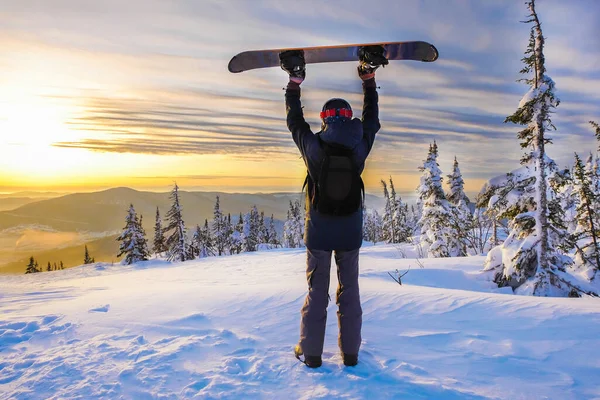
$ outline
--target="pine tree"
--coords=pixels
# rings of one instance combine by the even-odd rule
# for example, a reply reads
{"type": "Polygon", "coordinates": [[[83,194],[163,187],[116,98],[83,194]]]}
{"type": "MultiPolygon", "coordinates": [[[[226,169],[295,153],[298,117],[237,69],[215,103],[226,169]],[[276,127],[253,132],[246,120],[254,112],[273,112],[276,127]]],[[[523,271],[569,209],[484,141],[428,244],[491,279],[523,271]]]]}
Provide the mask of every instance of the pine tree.
{"type": "Polygon", "coordinates": [[[235,230],[235,228],[232,222],[231,215],[229,212],[226,219],[226,244],[227,254],[234,254],[233,247],[233,237],[235,230]]]}
{"type": "Polygon", "coordinates": [[[54,271],[58,270],[58,268],[56,262],[53,264],[53,269],[54,271]]]}
{"type": "Polygon", "coordinates": [[[136,262],[148,260],[149,256],[149,252],[145,235],[142,225],[142,218],[138,218],[137,214],[132,203],[130,206],[126,218],[126,224],[122,232],[116,240],[121,242],[120,248],[117,257],[119,257],[125,254],[125,263],[129,265],[136,262]]]}
{"type": "Polygon", "coordinates": [[[269,242],[269,235],[266,224],[265,223],[264,217],[264,213],[265,212],[261,211],[260,214],[258,221],[258,243],[265,244],[269,242]]]}
{"type": "Polygon", "coordinates": [[[64,270],[65,268],[64,269],[64,265],[61,259],[60,264],[60,270],[64,270]]]}
{"type": "Polygon", "coordinates": [[[290,201],[290,205],[288,210],[287,217],[284,227],[284,246],[290,248],[296,248],[303,247],[303,241],[304,223],[302,214],[300,201],[296,200],[295,202],[290,201]]]}
{"type": "Polygon", "coordinates": [[[212,237],[214,241],[214,246],[216,250],[218,256],[225,255],[227,251],[227,244],[229,240],[228,229],[227,224],[227,220],[224,216],[220,208],[220,201],[219,196],[216,196],[216,200],[214,208],[212,224],[211,223],[212,233],[212,237]]]}
{"type": "Polygon", "coordinates": [[[170,195],[173,204],[167,214],[167,226],[165,230],[168,235],[166,242],[168,248],[167,253],[167,257],[170,261],[175,260],[184,261],[188,259],[186,240],[186,230],[182,215],[182,209],[179,198],[179,189],[176,183],[170,195]]]}
{"type": "Polygon", "coordinates": [[[200,248],[202,240],[202,228],[198,225],[196,225],[196,227],[192,236],[188,249],[188,253],[191,258],[196,258],[200,256],[200,248]]]}
{"type": "Polygon", "coordinates": [[[203,258],[217,255],[214,246],[214,242],[207,218],[205,222],[199,233],[198,246],[198,257],[203,258]]]}
{"type": "MultiPolygon", "coordinates": [[[[593,121],[589,121],[589,122],[595,130],[595,135],[598,141],[600,142],[600,126],[597,122],[593,121]]],[[[598,151],[600,151],[600,143],[599,146],[598,151]]]]}
{"type": "Polygon", "coordinates": [[[50,260],[49,262],[48,260],[47,269],[46,271],[48,272],[52,271],[52,268],[50,260]]]}
{"type": "Polygon", "coordinates": [[[473,222],[473,216],[470,210],[469,205],[470,201],[464,191],[464,183],[457,159],[455,156],[452,174],[448,175],[448,184],[450,188],[450,192],[446,195],[451,207],[450,226],[454,231],[455,245],[460,249],[456,256],[467,256],[467,247],[473,222]]]}
{"type": "Polygon", "coordinates": [[[510,232],[502,246],[491,250],[486,261],[486,270],[495,271],[494,281],[500,286],[509,286],[523,294],[546,295],[567,295],[571,290],[571,285],[560,278],[556,271],[563,271],[570,262],[569,258],[560,254],[559,247],[565,241],[566,231],[562,223],[563,213],[554,189],[550,183],[557,171],[555,163],[547,156],[545,146],[551,142],[546,133],[554,128],[550,116],[559,103],[554,93],[555,84],[546,74],[544,51],[545,41],[538,16],[535,10],[535,0],[527,2],[530,13],[527,23],[532,23],[529,43],[523,59],[525,66],[520,72],[525,75],[533,73],[533,77],[527,77],[520,80],[530,86],[529,92],[523,97],[516,112],[504,121],[526,126],[518,135],[521,142],[521,147],[528,150],[521,160],[522,167],[502,177],[491,180],[486,187],[484,198],[488,199],[488,205],[498,219],[508,219],[510,232]]]}
{"type": "Polygon", "coordinates": [[[377,242],[382,241],[383,231],[382,227],[383,223],[382,218],[376,210],[372,210],[365,213],[363,235],[363,239],[373,243],[375,245],[377,242]]]}
{"type": "Polygon", "coordinates": [[[430,146],[427,158],[420,170],[422,173],[420,185],[417,189],[419,202],[422,206],[421,217],[419,224],[421,228],[421,246],[428,251],[428,257],[448,257],[460,254],[461,249],[450,226],[451,220],[451,207],[445,196],[442,186],[442,174],[437,162],[438,152],[438,147],[434,140],[434,144],[430,146]]]}
{"type": "Polygon", "coordinates": [[[448,193],[447,198],[451,203],[457,205],[462,202],[467,205],[471,202],[468,197],[464,191],[464,182],[459,166],[459,164],[455,156],[453,166],[453,171],[451,175],[447,175],[448,179],[448,184],[450,188],[450,192],[448,193]]]}
{"type": "Polygon", "coordinates": [[[35,273],[42,272],[38,269],[38,265],[33,256],[31,256],[28,265],[26,266],[26,270],[25,274],[35,273]]]}
{"type": "Polygon", "coordinates": [[[600,197],[598,193],[594,193],[592,185],[592,177],[593,171],[589,160],[587,169],[577,154],[575,154],[574,177],[574,186],[579,199],[579,203],[577,207],[577,228],[572,237],[573,242],[576,248],[576,265],[586,267],[591,267],[592,271],[591,278],[593,279],[600,269],[600,218],[595,207],[600,201],[600,197]]]}
{"type": "Polygon", "coordinates": [[[384,213],[382,218],[383,222],[382,230],[383,238],[387,243],[395,243],[395,232],[396,230],[394,224],[394,206],[387,187],[387,184],[382,178],[381,183],[383,188],[383,192],[385,203],[384,213]]]}
{"type": "Polygon", "coordinates": [[[252,252],[257,250],[257,246],[259,243],[260,236],[259,238],[260,219],[258,211],[256,205],[254,205],[250,212],[245,215],[244,218],[243,235],[242,235],[244,246],[244,251],[248,252],[252,252]]]}
{"type": "Polygon", "coordinates": [[[272,214],[269,220],[269,224],[267,230],[267,243],[277,246],[279,243],[277,232],[274,221],[274,215],[272,214]]]}
{"type": "Polygon", "coordinates": [[[243,245],[243,237],[244,221],[242,213],[240,213],[237,221],[235,225],[232,224],[233,229],[229,239],[230,245],[230,254],[240,254],[243,250],[244,246],[243,245]]]}
{"type": "Polygon", "coordinates": [[[399,195],[397,195],[395,189],[392,178],[390,176],[390,200],[392,211],[392,227],[394,232],[393,237],[393,243],[400,243],[408,241],[408,240],[412,233],[408,223],[408,205],[404,203],[399,195]]]}
{"type": "Polygon", "coordinates": [[[153,245],[154,253],[158,255],[162,255],[162,253],[166,252],[167,248],[163,230],[161,217],[160,216],[159,209],[157,206],[156,213],[154,232],[154,238],[153,245]]]}
{"type": "Polygon", "coordinates": [[[91,258],[89,253],[87,245],[85,245],[84,259],[83,263],[86,264],[90,264],[95,262],[94,259],[95,258],[91,258]]]}

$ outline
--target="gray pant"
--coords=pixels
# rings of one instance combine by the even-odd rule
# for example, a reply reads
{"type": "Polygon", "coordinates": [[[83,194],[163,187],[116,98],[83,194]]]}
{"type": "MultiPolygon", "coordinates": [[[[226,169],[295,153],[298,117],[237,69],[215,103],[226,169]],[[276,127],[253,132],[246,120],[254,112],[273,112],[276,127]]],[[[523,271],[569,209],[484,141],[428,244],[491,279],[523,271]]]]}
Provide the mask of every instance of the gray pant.
{"type": "MultiPolygon", "coordinates": [[[[300,346],[305,355],[320,356],[323,351],[329,295],[331,261],[332,251],[307,249],[307,278],[309,290],[304,304],[301,311],[300,346]]],[[[335,251],[335,258],[339,283],[336,295],[336,299],[339,330],[338,344],[343,353],[357,355],[360,347],[361,341],[362,310],[360,300],[358,281],[359,271],[359,249],[348,251],[335,251]]]]}

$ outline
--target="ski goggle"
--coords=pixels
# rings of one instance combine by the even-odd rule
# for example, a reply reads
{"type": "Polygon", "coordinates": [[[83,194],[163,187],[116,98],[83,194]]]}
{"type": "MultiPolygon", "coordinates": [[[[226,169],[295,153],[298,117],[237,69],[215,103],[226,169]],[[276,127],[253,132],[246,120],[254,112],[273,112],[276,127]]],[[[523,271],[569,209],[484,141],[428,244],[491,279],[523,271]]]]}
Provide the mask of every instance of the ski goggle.
{"type": "Polygon", "coordinates": [[[341,109],[328,109],[320,112],[320,118],[323,119],[330,117],[334,117],[339,116],[341,117],[352,118],[352,114],[353,116],[352,110],[344,108],[339,108],[341,109]]]}

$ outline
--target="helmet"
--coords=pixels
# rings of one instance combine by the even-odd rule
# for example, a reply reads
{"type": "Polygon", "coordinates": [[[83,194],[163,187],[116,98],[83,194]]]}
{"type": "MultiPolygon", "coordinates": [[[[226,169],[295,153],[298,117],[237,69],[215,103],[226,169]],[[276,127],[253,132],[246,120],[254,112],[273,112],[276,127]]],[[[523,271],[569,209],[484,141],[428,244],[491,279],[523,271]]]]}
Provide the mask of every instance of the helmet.
{"type": "Polygon", "coordinates": [[[327,122],[331,122],[336,119],[343,118],[352,118],[352,110],[350,104],[346,101],[342,99],[338,98],[332,98],[325,103],[320,114],[323,123],[327,122]]]}

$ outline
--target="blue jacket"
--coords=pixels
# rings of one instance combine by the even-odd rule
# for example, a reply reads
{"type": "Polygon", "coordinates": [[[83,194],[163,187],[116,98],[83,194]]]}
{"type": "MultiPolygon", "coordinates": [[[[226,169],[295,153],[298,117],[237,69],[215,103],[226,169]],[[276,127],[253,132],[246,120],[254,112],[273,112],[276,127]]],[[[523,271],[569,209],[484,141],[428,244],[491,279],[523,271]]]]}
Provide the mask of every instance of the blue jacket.
{"type": "MultiPolygon", "coordinates": [[[[288,128],[292,134],[293,139],[301,153],[309,174],[315,182],[314,177],[318,177],[325,151],[320,147],[319,138],[326,142],[341,144],[352,149],[355,162],[362,174],[365,161],[372,148],[376,134],[380,128],[378,113],[378,94],[376,88],[375,80],[371,79],[363,83],[364,101],[361,120],[356,118],[352,120],[340,121],[325,125],[324,129],[316,134],[312,132],[309,125],[304,118],[300,98],[300,86],[292,82],[288,84],[285,95],[288,128]]],[[[311,249],[322,250],[353,250],[361,247],[362,239],[363,212],[362,208],[353,214],[346,216],[334,216],[322,214],[311,207],[310,201],[307,196],[304,241],[306,246],[311,249]]]]}

